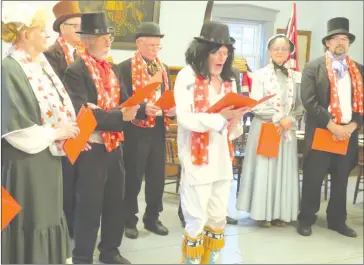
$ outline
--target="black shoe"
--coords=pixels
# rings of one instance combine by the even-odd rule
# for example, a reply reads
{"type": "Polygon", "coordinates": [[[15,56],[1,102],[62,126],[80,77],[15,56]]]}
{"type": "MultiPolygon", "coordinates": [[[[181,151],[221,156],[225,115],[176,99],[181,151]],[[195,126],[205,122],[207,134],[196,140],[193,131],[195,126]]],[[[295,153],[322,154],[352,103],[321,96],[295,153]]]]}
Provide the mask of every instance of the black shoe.
{"type": "Polygon", "coordinates": [[[158,235],[159,235],[163,236],[168,235],[169,231],[168,230],[161,222],[162,221],[157,220],[153,222],[146,222],[144,223],[144,227],[145,229],[150,231],[158,235]]]}
{"type": "Polygon", "coordinates": [[[346,225],[340,226],[336,226],[328,225],[328,228],[331,230],[337,231],[339,233],[345,236],[354,238],[357,237],[357,233],[352,229],[346,225]]]}
{"type": "Polygon", "coordinates": [[[297,230],[298,233],[303,236],[311,236],[312,232],[312,230],[311,225],[307,225],[299,224],[297,230]]]}
{"type": "Polygon", "coordinates": [[[228,216],[226,216],[227,225],[228,224],[233,225],[237,225],[238,224],[238,220],[232,218],[228,216]]]}
{"type": "Polygon", "coordinates": [[[115,255],[116,256],[111,256],[100,254],[99,259],[102,263],[109,264],[131,264],[131,262],[119,254],[115,255]]]}
{"type": "Polygon", "coordinates": [[[125,236],[128,238],[132,239],[136,239],[138,238],[138,234],[139,234],[137,229],[136,227],[134,228],[125,228],[125,236]]]}

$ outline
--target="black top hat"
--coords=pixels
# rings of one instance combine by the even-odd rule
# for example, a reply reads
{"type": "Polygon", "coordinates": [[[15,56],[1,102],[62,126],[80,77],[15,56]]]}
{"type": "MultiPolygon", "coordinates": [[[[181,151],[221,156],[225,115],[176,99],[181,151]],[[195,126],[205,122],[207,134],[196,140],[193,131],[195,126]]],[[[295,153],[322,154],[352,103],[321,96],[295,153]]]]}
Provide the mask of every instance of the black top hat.
{"type": "Polygon", "coordinates": [[[158,37],[163,38],[164,36],[165,35],[161,34],[159,25],[155,23],[151,22],[145,22],[141,24],[140,24],[136,30],[136,39],[140,38],[141,37],[158,37]]]}
{"type": "Polygon", "coordinates": [[[340,34],[347,35],[350,41],[350,43],[353,43],[355,39],[355,35],[349,32],[349,21],[347,18],[341,17],[331,18],[327,23],[327,34],[322,40],[323,45],[325,45],[325,41],[331,38],[332,36],[340,34]]]}
{"type": "Polygon", "coordinates": [[[97,12],[93,13],[86,13],[82,14],[81,21],[81,32],[75,32],[79,34],[98,35],[105,35],[114,33],[114,29],[113,28],[108,26],[108,23],[106,15],[104,12],[97,12]]]}
{"type": "Polygon", "coordinates": [[[208,21],[203,24],[200,35],[199,37],[195,37],[196,40],[208,42],[217,44],[226,45],[232,45],[235,43],[235,39],[231,37],[230,36],[229,29],[227,25],[219,22],[213,21],[208,21]]]}

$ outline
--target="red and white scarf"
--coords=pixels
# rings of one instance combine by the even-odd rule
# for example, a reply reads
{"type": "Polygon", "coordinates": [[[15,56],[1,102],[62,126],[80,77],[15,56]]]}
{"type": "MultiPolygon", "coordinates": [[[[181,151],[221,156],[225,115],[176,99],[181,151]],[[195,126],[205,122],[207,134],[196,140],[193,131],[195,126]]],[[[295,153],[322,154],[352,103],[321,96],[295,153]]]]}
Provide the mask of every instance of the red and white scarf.
{"type": "MultiPolygon", "coordinates": [[[[340,106],[340,103],[338,95],[338,79],[337,74],[333,71],[332,66],[332,59],[328,50],[325,55],[326,61],[326,66],[330,83],[330,105],[329,110],[333,117],[333,121],[337,124],[341,124],[342,114],[340,106]]],[[[348,70],[351,78],[353,94],[353,98],[352,102],[353,102],[352,110],[358,113],[363,117],[363,78],[356,65],[355,62],[350,59],[349,56],[346,56],[346,62],[348,66],[348,70]]]]}
{"type": "MultiPolygon", "coordinates": [[[[67,65],[69,65],[74,62],[74,58],[73,53],[69,48],[66,41],[65,40],[60,34],[58,38],[57,37],[57,42],[59,43],[64,53],[67,65]]],[[[78,44],[75,48],[77,55],[81,50],[81,44],[78,44]]]]}
{"type": "MultiPolygon", "coordinates": [[[[79,53],[80,58],[84,61],[87,67],[89,73],[96,87],[98,96],[97,99],[97,106],[102,109],[108,111],[119,106],[120,100],[120,88],[119,81],[112,69],[112,65],[105,60],[99,60],[91,56],[86,50],[79,53]]],[[[107,152],[110,152],[119,146],[122,141],[124,140],[124,136],[122,132],[101,132],[107,152]]]]}
{"type": "MultiPolygon", "coordinates": [[[[54,128],[58,125],[72,122],[76,120],[75,112],[71,100],[62,83],[47,60],[43,53],[40,54],[36,60],[32,60],[29,54],[22,49],[18,49],[13,45],[9,50],[8,55],[16,60],[22,68],[31,86],[40,108],[41,116],[41,124],[48,127],[54,128]]],[[[55,141],[49,148],[53,156],[64,156],[63,145],[64,141],[55,141]]]]}
{"type": "MultiPolygon", "coordinates": [[[[191,149],[192,163],[195,165],[204,165],[208,164],[208,156],[209,136],[209,132],[200,133],[198,132],[192,132],[191,139],[191,149]]],[[[196,113],[203,113],[207,111],[210,106],[209,97],[209,80],[201,77],[196,77],[194,89],[194,108],[196,113]]],[[[232,91],[232,82],[224,82],[224,90],[225,94],[226,94],[232,91]]],[[[229,132],[227,138],[229,148],[230,156],[233,161],[233,153],[234,151],[232,141],[229,140],[229,132]]]]}
{"type": "MultiPolygon", "coordinates": [[[[132,81],[133,90],[133,94],[138,90],[143,88],[147,84],[151,77],[147,69],[147,66],[144,60],[139,51],[138,50],[131,59],[132,81]]],[[[154,127],[156,118],[155,116],[147,116],[146,120],[134,121],[132,122],[137,126],[146,128],[150,128],[154,127]]],[[[169,89],[169,85],[167,72],[163,64],[157,57],[156,62],[159,68],[162,69],[162,73],[165,91],[169,89]]],[[[157,100],[156,97],[156,92],[149,98],[145,99],[145,102],[155,104],[157,100]]],[[[169,123],[168,117],[165,114],[164,119],[164,124],[168,129],[169,123]]]]}

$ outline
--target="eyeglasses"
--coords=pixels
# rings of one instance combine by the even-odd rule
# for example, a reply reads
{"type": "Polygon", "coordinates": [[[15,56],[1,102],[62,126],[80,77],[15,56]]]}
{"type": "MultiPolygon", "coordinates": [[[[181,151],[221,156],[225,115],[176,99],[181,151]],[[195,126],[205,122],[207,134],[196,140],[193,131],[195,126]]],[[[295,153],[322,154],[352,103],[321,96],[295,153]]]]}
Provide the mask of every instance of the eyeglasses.
{"type": "Polygon", "coordinates": [[[336,42],[342,41],[343,42],[349,42],[349,38],[347,37],[340,37],[336,36],[330,39],[333,40],[336,42]]]}
{"type": "Polygon", "coordinates": [[[272,51],[277,53],[280,52],[288,52],[291,50],[288,48],[279,47],[275,47],[270,49],[272,50],[272,51]]]}
{"type": "Polygon", "coordinates": [[[211,54],[216,56],[219,55],[223,57],[223,58],[227,58],[232,54],[228,52],[217,51],[214,53],[211,54]]]}
{"type": "Polygon", "coordinates": [[[81,26],[80,25],[80,24],[65,23],[62,24],[73,27],[75,30],[79,30],[81,26]]]}
{"type": "Polygon", "coordinates": [[[142,41],[148,48],[148,49],[152,50],[156,49],[157,50],[161,50],[162,48],[162,46],[158,44],[149,44],[144,41],[142,41]]]}

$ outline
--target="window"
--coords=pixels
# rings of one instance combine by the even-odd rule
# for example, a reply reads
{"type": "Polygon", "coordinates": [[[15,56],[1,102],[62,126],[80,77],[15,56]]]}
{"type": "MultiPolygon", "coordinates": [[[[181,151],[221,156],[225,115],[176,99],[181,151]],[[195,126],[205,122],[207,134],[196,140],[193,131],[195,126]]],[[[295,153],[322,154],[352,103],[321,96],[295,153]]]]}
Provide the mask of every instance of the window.
{"type": "Polygon", "coordinates": [[[261,48],[262,32],[263,24],[258,22],[253,21],[239,20],[222,19],[221,22],[225,23],[229,26],[230,34],[236,41],[235,46],[235,57],[242,57],[246,59],[249,66],[252,71],[254,71],[260,68],[261,58],[261,48]]]}

